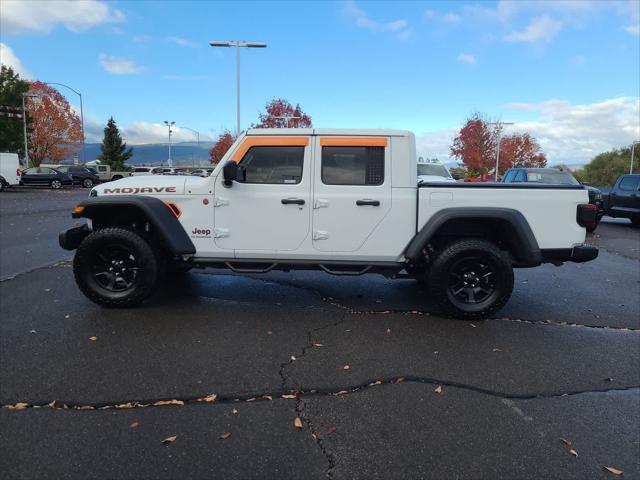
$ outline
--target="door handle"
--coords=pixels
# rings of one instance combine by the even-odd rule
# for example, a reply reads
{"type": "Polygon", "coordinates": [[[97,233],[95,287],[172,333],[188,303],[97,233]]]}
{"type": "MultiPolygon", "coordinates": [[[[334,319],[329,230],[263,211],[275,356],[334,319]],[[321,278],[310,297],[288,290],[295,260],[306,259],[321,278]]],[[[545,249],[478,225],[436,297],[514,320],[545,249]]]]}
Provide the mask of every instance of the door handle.
{"type": "Polygon", "coordinates": [[[296,198],[285,198],[280,200],[283,205],[290,204],[304,205],[305,204],[305,200],[304,199],[296,198]]]}
{"type": "Polygon", "coordinates": [[[357,206],[380,206],[380,201],[376,200],[368,199],[364,199],[360,200],[357,200],[356,203],[357,206]]]}

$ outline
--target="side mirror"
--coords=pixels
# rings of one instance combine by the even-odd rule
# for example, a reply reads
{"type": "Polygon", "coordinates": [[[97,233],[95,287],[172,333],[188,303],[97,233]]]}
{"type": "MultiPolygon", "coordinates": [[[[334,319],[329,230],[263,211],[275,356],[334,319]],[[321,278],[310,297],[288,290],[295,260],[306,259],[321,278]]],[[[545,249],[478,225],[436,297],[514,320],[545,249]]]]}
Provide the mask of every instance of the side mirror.
{"type": "Polygon", "coordinates": [[[223,176],[224,182],[223,182],[226,187],[231,187],[233,181],[237,179],[238,170],[238,166],[236,162],[230,160],[224,165],[223,170],[223,176]]]}
{"type": "Polygon", "coordinates": [[[590,182],[582,182],[582,185],[587,186],[591,186],[590,182]]]}

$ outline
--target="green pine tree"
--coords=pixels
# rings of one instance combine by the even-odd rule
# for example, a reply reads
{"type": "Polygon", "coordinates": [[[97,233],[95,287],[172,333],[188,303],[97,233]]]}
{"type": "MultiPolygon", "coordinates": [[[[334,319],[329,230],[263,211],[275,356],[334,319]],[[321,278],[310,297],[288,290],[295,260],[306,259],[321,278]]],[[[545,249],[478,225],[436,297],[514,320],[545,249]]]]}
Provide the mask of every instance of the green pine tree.
{"type": "Polygon", "coordinates": [[[101,163],[109,165],[112,170],[122,171],[126,169],[125,163],[133,154],[133,149],[128,147],[123,141],[116,123],[111,116],[104,130],[104,136],[101,148],[101,152],[98,158],[101,163]]]}

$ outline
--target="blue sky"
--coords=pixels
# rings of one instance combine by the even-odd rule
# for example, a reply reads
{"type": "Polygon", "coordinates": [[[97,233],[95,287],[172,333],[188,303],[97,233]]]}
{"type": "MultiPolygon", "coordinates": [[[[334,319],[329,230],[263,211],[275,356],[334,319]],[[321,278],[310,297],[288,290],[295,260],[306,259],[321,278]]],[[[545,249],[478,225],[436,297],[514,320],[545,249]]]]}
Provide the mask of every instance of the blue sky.
{"type": "MultiPolygon", "coordinates": [[[[623,146],[640,137],[640,52],[639,1],[393,2],[340,1],[330,2],[175,2],[169,1],[111,2],[1,1],[1,62],[15,66],[30,78],[68,84],[83,93],[88,140],[97,140],[106,119],[112,114],[130,143],[165,142],[167,131],[160,126],[165,118],[200,131],[202,138],[213,137],[225,128],[235,129],[235,51],[208,47],[208,40],[267,41],[268,49],[242,49],[242,128],[255,121],[267,100],[277,96],[300,104],[318,127],[386,128],[410,129],[417,134],[420,154],[446,159],[450,139],[468,115],[478,110],[491,118],[516,122],[512,130],[528,131],[538,137],[552,162],[581,163],[607,148],[623,146]]],[[[186,129],[176,132],[176,140],[192,140],[193,134],[186,129]]],[[[68,99],[76,106],[78,100],[69,92],[68,99]]]]}

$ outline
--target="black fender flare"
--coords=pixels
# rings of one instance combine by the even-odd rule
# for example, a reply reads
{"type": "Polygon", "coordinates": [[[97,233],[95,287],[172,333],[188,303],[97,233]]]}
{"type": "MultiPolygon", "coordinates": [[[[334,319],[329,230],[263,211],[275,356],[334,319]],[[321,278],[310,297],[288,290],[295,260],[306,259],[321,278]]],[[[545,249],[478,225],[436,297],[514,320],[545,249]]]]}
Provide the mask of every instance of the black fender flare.
{"type": "MultiPolygon", "coordinates": [[[[191,240],[178,219],[170,208],[162,200],[155,197],[128,195],[115,195],[102,197],[93,197],[79,203],[74,210],[73,218],[86,218],[91,219],[110,209],[117,209],[128,208],[137,210],[147,219],[154,228],[155,234],[167,249],[175,255],[189,255],[197,252],[191,240]]],[[[77,248],[76,241],[68,242],[62,246],[62,238],[66,231],[60,235],[61,246],[66,249],[72,249],[77,248]]]]}
{"type": "Polygon", "coordinates": [[[539,246],[528,222],[522,213],[514,209],[494,207],[455,207],[440,210],[434,214],[407,245],[404,254],[409,261],[417,261],[422,254],[422,250],[437,233],[440,228],[448,221],[468,219],[481,220],[500,220],[508,223],[513,229],[517,240],[512,246],[514,256],[519,266],[536,266],[542,264],[542,256],[539,246]]]}

